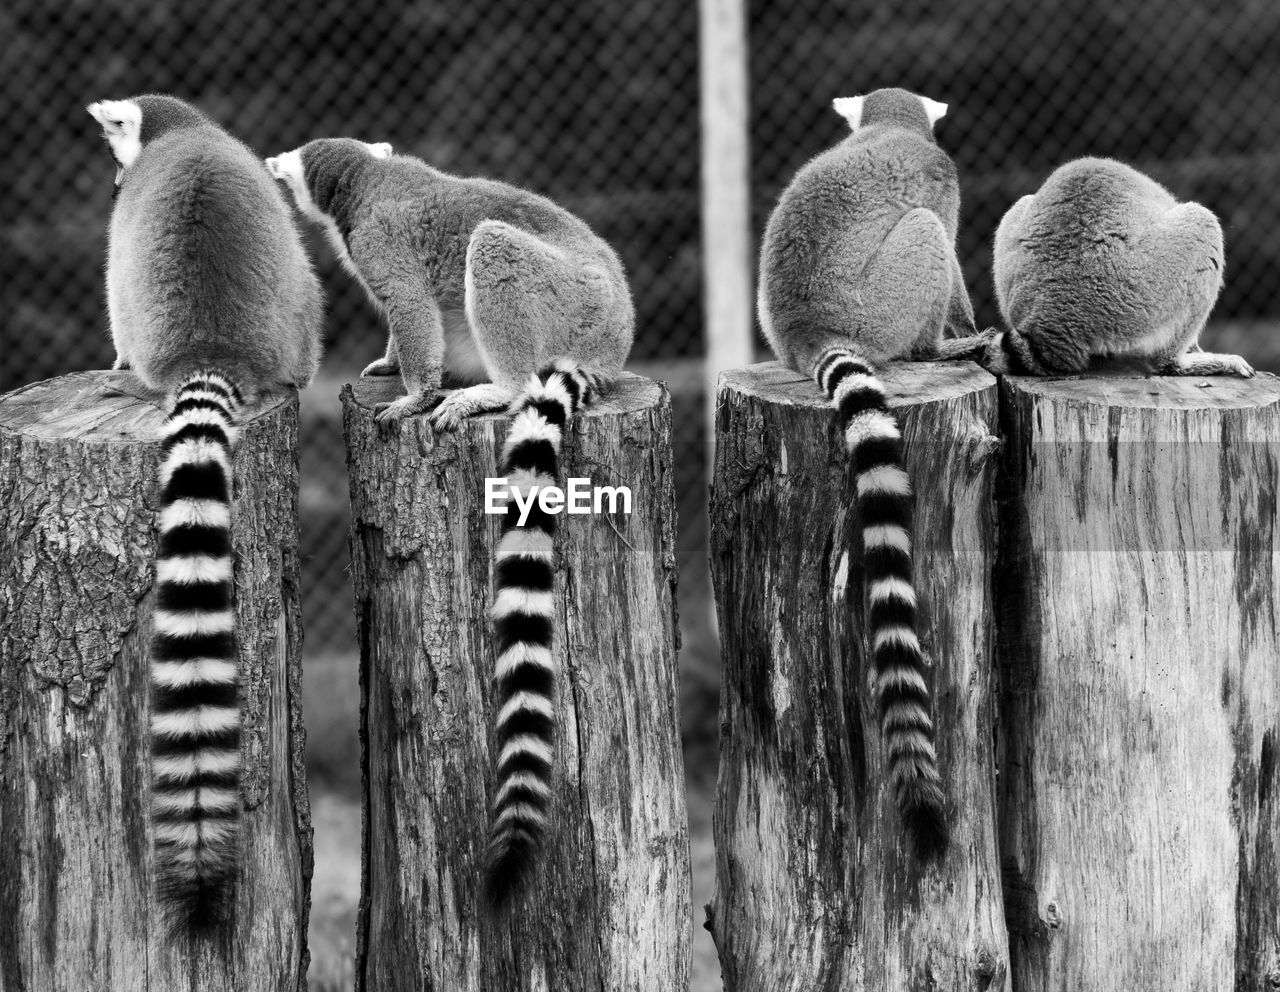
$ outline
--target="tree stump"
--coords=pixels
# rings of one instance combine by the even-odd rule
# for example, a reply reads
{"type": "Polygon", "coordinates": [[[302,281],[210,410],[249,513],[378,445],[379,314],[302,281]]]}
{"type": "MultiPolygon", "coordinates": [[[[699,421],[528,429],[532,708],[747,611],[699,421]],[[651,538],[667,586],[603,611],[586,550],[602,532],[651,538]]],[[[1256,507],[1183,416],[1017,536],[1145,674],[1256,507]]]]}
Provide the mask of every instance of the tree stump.
{"type": "Polygon", "coordinates": [[[1254,380],[1174,378],[1007,379],[1002,386],[1009,476],[1000,595],[1003,686],[1001,840],[1014,984],[1016,990],[1267,992],[1280,988],[1280,654],[1276,612],[1280,597],[1280,537],[1277,533],[1277,466],[1280,462],[1280,381],[1264,375],[1254,380]]]}
{"type": "Polygon", "coordinates": [[[510,420],[505,414],[469,418],[457,431],[437,433],[423,417],[405,422],[391,438],[379,436],[372,405],[396,396],[399,383],[367,378],[343,393],[352,508],[352,556],[361,647],[364,790],[363,892],[358,923],[357,988],[380,992],[549,990],[683,992],[688,986],[691,918],[687,829],[677,711],[674,502],[669,401],[664,387],[627,376],[570,424],[562,451],[562,478],[589,477],[594,485],[631,486],[632,514],[560,516],[555,540],[557,560],[554,650],[558,660],[555,800],[547,844],[529,891],[499,920],[480,903],[481,862],[488,824],[493,653],[491,572],[501,517],[484,513],[484,479],[498,476],[498,455],[510,420]]]}
{"type": "Polygon", "coordinates": [[[719,951],[727,992],[846,990],[1005,989],[1006,947],[995,839],[993,616],[990,576],[997,544],[992,499],[997,398],[995,379],[968,362],[891,366],[883,377],[902,426],[915,497],[915,574],[920,603],[920,640],[934,663],[939,756],[954,826],[951,848],[941,862],[925,867],[906,850],[885,769],[867,647],[863,639],[864,597],[851,468],[834,412],[812,381],[772,362],[721,375],[711,518],[711,562],[722,637],[721,754],[716,812],[717,892],[708,919],[719,951]]]}
{"type": "Polygon", "coordinates": [[[209,941],[167,943],[154,899],[148,732],[149,695],[148,640],[153,603],[158,435],[164,412],[142,397],[137,379],[124,372],[88,372],[41,382],[0,397],[0,879],[0,987],[9,992],[160,992],[247,989],[296,992],[305,988],[307,915],[312,849],[303,760],[297,543],[296,399],[280,400],[245,423],[234,459],[236,489],[233,508],[237,632],[244,712],[241,855],[233,924],[209,941]]]}

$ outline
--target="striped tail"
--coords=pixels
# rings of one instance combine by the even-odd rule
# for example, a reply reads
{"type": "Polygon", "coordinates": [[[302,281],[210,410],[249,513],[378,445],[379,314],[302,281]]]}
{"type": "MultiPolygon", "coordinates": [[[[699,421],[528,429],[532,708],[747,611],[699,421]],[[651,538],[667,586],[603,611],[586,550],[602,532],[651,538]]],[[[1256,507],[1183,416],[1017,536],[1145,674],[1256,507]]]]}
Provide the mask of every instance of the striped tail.
{"type": "MultiPolygon", "coordinates": [[[[524,887],[543,843],[552,795],[553,736],[555,731],[553,632],[553,537],[556,518],[533,505],[522,528],[515,500],[508,500],[496,557],[493,616],[496,632],[495,706],[495,785],[489,841],[485,856],[485,891],[490,905],[497,911],[524,887]]],[[[501,470],[510,486],[527,496],[533,487],[557,484],[558,458],[565,424],[591,399],[592,379],[570,362],[559,362],[542,370],[511,408],[516,412],[503,449],[501,470]]]]}
{"type": "Polygon", "coordinates": [[[188,377],[176,390],[173,408],[163,427],[160,470],[161,504],[156,572],[157,598],[151,654],[152,702],[151,718],[153,818],[158,896],[172,936],[217,925],[228,917],[236,868],[239,796],[240,717],[234,624],[232,550],[230,527],[231,449],[236,437],[235,418],[243,399],[234,383],[218,373],[204,372],[188,377]]]}
{"type": "Polygon", "coordinates": [[[1015,330],[1009,329],[998,334],[989,344],[984,358],[978,361],[992,374],[1034,375],[1044,375],[1047,371],[1035,354],[1028,339],[1015,330]]]}
{"type": "Polygon", "coordinates": [[[901,818],[918,854],[927,858],[945,850],[948,840],[942,784],[935,750],[931,692],[927,668],[917,637],[911,535],[910,483],[902,463],[901,438],[897,422],[887,406],[884,389],[868,364],[846,349],[829,350],[816,365],[815,378],[838,412],[856,475],[856,495],[864,552],[864,568],[868,601],[867,626],[878,693],[878,710],[892,784],[901,818]]]}

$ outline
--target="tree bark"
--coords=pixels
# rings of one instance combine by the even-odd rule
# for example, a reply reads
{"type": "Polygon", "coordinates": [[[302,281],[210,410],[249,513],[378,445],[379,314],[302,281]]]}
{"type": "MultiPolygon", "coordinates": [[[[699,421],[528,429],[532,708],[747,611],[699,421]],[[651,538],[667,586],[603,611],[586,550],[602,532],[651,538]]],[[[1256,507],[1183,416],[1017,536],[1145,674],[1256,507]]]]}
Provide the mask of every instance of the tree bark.
{"type": "Polygon", "coordinates": [[[296,399],[280,400],[245,422],[234,458],[233,535],[236,559],[236,617],[244,717],[241,856],[233,924],[209,941],[168,943],[154,902],[149,783],[147,646],[153,602],[158,434],[163,415],[128,372],[89,372],[36,383],[0,398],[0,643],[0,988],[7,992],[303,990],[308,957],[305,944],[312,847],[303,758],[297,544],[296,399]]]}
{"type": "Polygon", "coordinates": [[[1280,654],[1276,618],[1280,549],[1277,539],[1277,466],[1280,462],[1280,381],[1264,375],[1256,379],[1007,379],[1002,386],[1009,477],[1002,570],[1003,765],[1000,833],[1016,990],[1184,990],[1269,992],[1280,987],[1280,778],[1280,654]]]}
{"type": "Polygon", "coordinates": [[[589,477],[594,485],[631,486],[631,515],[559,516],[555,651],[558,657],[555,813],[531,894],[517,900],[506,920],[494,919],[479,900],[491,771],[493,638],[489,618],[492,563],[501,517],[483,512],[484,479],[498,476],[497,458],[510,420],[504,414],[470,418],[455,432],[437,434],[423,418],[404,422],[389,440],[378,435],[372,404],[394,397],[398,384],[367,378],[343,393],[351,490],[353,565],[361,646],[365,810],[362,899],[358,924],[357,987],[378,992],[430,989],[485,992],[513,990],[687,990],[691,923],[687,826],[677,717],[674,514],[669,402],[665,388],[628,375],[568,427],[562,457],[562,478],[589,477]]]}
{"type": "Polygon", "coordinates": [[[933,661],[939,753],[953,824],[952,845],[942,862],[924,867],[906,850],[885,767],[863,627],[864,598],[851,468],[833,410],[810,380],[773,362],[722,375],[711,515],[711,560],[722,635],[721,762],[716,811],[717,893],[709,915],[728,991],[1006,989],[1006,942],[996,855],[993,747],[994,631],[990,577],[996,545],[992,500],[997,402],[995,380],[972,364],[957,362],[892,366],[883,377],[902,426],[915,496],[915,574],[920,603],[920,641],[933,661]]]}

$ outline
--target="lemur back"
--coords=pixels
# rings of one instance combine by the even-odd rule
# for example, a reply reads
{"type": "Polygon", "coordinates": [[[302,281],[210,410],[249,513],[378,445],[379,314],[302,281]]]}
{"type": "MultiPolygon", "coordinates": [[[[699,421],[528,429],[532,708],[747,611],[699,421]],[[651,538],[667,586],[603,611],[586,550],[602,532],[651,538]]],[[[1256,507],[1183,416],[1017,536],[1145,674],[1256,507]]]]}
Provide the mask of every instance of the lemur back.
{"type": "Polygon", "coordinates": [[[900,430],[874,368],[889,360],[970,357],[980,353],[987,339],[977,336],[954,245],[960,208],[956,167],[933,139],[932,128],[946,106],[893,88],[834,102],[854,133],[803,167],[782,194],[768,223],[761,252],[759,308],[761,325],[780,360],[813,379],[834,406],[854,470],[856,507],[864,558],[867,638],[877,684],[878,711],[891,783],[906,832],[918,854],[938,855],[948,842],[945,796],[935,748],[929,668],[917,638],[911,538],[912,510],[909,480],[903,467],[900,430]],[[963,336],[961,341],[943,341],[945,332],[963,336]]]}
{"type": "MultiPolygon", "coordinates": [[[[575,413],[619,374],[634,334],[634,310],[621,262],[611,248],[580,219],[544,197],[501,183],[447,175],[410,156],[392,156],[389,145],[325,138],[269,160],[273,173],[288,184],[301,211],[318,222],[389,324],[387,355],[367,368],[366,374],[401,374],[407,394],[377,414],[386,426],[435,406],[430,420],[437,429],[450,429],[470,414],[509,407],[513,414],[499,470],[521,494],[556,483],[563,435],[575,413]],[[468,381],[478,359],[483,382],[438,398],[442,377],[468,381]]],[[[554,792],[554,731],[559,719],[553,690],[560,659],[554,649],[554,517],[534,508],[522,528],[513,502],[503,521],[495,565],[494,776],[490,836],[484,860],[485,892],[493,909],[504,907],[526,887],[547,831],[554,792]]]]}
{"type": "Polygon", "coordinates": [[[1200,353],[1195,344],[1222,287],[1225,260],[1221,227],[1212,213],[1197,203],[1179,203],[1166,189],[1133,168],[1113,160],[1088,158],[1070,162],[1054,171],[1037,193],[1023,197],[1004,215],[995,238],[993,275],[1001,311],[1009,330],[992,342],[984,362],[992,371],[1026,374],[1072,374],[1107,365],[1168,374],[1254,374],[1239,356],[1200,353]]]}
{"type": "Polygon", "coordinates": [[[162,430],[155,614],[151,646],[152,812],[158,894],[172,934],[198,932],[225,921],[233,899],[239,847],[240,716],[231,528],[232,470],[237,421],[251,404],[276,390],[309,383],[320,359],[321,292],[286,204],[259,159],[193,107],[171,97],[143,96],[93,104],[88,110],[100,123],[118,166],[107,266],[108,301],[117,368],[131,368],[148,389],[165,398],[170,410],[162,430]]]}

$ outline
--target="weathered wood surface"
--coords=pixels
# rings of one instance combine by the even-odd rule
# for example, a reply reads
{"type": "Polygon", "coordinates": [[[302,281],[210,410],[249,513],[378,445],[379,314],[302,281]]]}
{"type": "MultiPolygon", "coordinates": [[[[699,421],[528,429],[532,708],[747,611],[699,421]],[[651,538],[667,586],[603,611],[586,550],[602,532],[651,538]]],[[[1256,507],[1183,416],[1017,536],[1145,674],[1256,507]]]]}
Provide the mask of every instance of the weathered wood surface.
{"type": "Polygon", "coordinates": [[[1001,385],[1009,472],[1001,571],[1002,767],[1001,838],[1014,982],[1016,990],[1269,992],[1280,988],[1280,644],[1277,637],[1280,561],[1277,527],[1277,469],[1280,464],[1280,381],[1265,375],[1255,379],[1008,379],[1001,385]]]}
{"type": "Polygon", "coordinates": [[[863,625],[864,604],[850,465],[833,411],[811,381],[773,362],[726,373],[721,378],[711,518],[711,558],[722,636],[721,759],[716,811],[717,893],[709,913],[728,992],[847,990],[1005,989],[1007,953],[995,838],[993,614],[990,578],[997,543],[992,498],[997,407],[996,380],[968,363],[898,366],[884,376],[906,440],[906,462],[915,490],[915,546],[921,641],[935,668],[939,754],[954,824],[953,844],[942,863],[923,867],[905,848],[885,771],[863,625]]]}
{"type": "Polygon", "coordinates": [[[236,605],[245,725],[242,753],[244,814],[234,924],[220,937],[196,945],[165,942],[153,899],[149,784],[147,640],[152,610],[159,408],[141,398],[139,382],[129,373],[89,372],[38,383],[0,397],[0,833],[0,988],[7,992],[154,992],[304,989],[311,836],[303,760],[297,543],[296,400],[282,400],[245,423],[234,461],[233,529],[236,559],[236,605]]]}
{"type": "Polygon", "coordinates": [[[572,423],[563,451],[563,476],[632,487],[632,515],[559,516],[555,651],[563,666],[558,679],[555,811],[542,866],[506,921],[494,921],[479,900],[490,779],[492,558],[501,517],[483,513],[484,479],[497,476],[497,457],[510,420],[505,414],[470,418],[454,433],[436,433],[423,417],[403,422],[393,437],[381,438],[372,417],[373,403],[394,397],[399,383],[366,379],[343,392],[353,521],[352,549],[361,647],[365,809],[363,891],[358,926],[357,987],[373,992],[552,990],[682,992],[687,989],[691,932],[688,843],[677,711],[673,476],[668,395],[655,383],[630,376],[572,423]]]}

